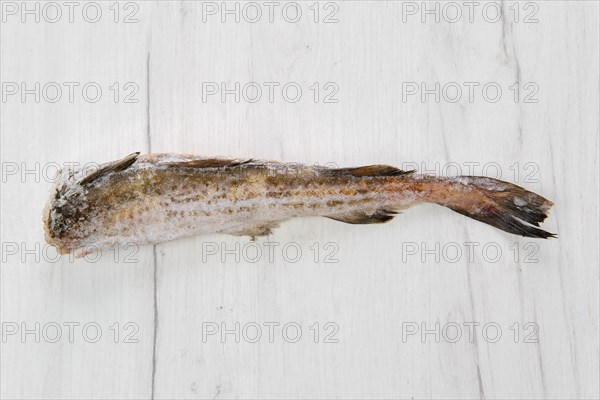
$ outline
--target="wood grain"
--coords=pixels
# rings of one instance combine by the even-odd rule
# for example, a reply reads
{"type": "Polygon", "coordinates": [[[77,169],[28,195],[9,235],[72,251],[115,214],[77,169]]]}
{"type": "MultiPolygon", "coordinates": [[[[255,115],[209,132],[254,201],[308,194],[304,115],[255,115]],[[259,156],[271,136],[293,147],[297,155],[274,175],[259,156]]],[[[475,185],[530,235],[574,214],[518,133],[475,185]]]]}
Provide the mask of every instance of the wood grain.
{"type": "Polygon", "coordinates": [[[5,96],[8,83],[61,83],[64,97],[52,104],[51,95],[9,95],[1,102],[2,225],[0,397],[12,398],[599,398],[598,201],[599,7],[597,2],[532,2],[538,22],[523,22],[534,9],[521,2],[495,3],[505,12],[498,22],[487,22],[478,7],[471,23],[465,14],[458,22],[425,20],[407,12],[423,2],[319,2],[319,22],[314,22],[314,2],[301,2],[302,18],[294,24],[281,17],[282,1],[269,22],[267,6],[258,1],[264,16],[256,24],[209,12],[222,2],[155,2],[120,3],[118,24],[110,2],[100,2],[102,19],[89,24],[76,11],[74,23],[25,20],[7,13],[1,27],[1,79],[5,96]],[[536,241],[509,235],[439,207],[422,205],[381,226],[350,226],[326,219],[289,220],[270,237],[251,242],[246,238],[212,235],[103,254],[99,260],[51,260],[42,236],[41,211],[52,185],[42,172],[51,163],[109,161],[133,152],[179,152],[348,166],[378,163],[439,173],[467,173],[499,176],[550,198],[556,204],[545,227],[559,236],[558,240],[536,241]],[[95,104],[78,95],[69,103],[63,82],[97,83],[104,91],[95,104]],[[431,88],[440,83],[440,102],[432,95],[405,95],[410,84],[431,88]],[[259,102],[248,101],[242,87],[254,81],[263,91],[259,102]],[[280,90],[288,83],[303,90],[297,103],[284,99],[280,90]],[[497,103],[485,99],[481,87],[490,83],[503,89],[497,103]],[[207,88],[234,88],[237,81],[241,95],[206,95],[207,88]],[[102,328],[102,338],[91,344],[95,325],[84,335],[80,329],[91,322],[102,328]],[[52,344],[54,324],[62,326],[62,337],[52,344]],[[22,336],[22,326],[33,331],[39,322],[39,343],[33,333],[22,336]],[[337,23],[323,23],[323,17],[336,10],[337,23]],[[121,22],[137,6],[136,23],[121,22]],[[77,323],[73,341],[68,340],[68,322],[77,323]],[[477,83],[472,102],[465,82],[477,83]],[[265,82],[275,85],[272,103],[265,82]],[[452,102],[456,87],[463,89],[461,98],[452,102]],[[516,102],[514,84],[521,90],[516,102]],[[26,168],[39,170],[22,176],[26,168]]]}

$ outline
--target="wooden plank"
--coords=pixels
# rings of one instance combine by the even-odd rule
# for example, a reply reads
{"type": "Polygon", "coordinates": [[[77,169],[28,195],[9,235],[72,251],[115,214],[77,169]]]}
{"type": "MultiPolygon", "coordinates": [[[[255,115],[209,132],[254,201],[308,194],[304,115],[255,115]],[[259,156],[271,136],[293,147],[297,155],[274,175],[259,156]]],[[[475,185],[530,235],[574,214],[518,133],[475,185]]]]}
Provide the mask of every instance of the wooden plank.
{"type": "MultiPolygon", "coordinates": [[[[83,340],[37,343],[14,334],[1,344],[2,397],[309,398],[599,398],[598,243],[598,3],[588,2],[487,3],[476,8],[470,23],[465,6],[458,22],[449,22],[452,10],[439,2],[440,23],[423,13],[422,2],[320,2],[318,23],[313,2],[299,4],[303,15],[297,23],[286,22],[279,4],[270,23],[268,6],[258,2],[263,18],[250,24],[254,5],[239,2],[240,21],[223,12],[221,2],[139,2],[138,23],[2,24],[2,81],[98,81],[110,96],[113,81],[138,83],[137,104],[110,101],[65,103],[2,101],[2,162],[107,161],[137,150],[166,151],[272,159],[343,166],[383,163],[434,173],[489,175],[516,183],[552,199],[556,205],[544,227],[559,234],[559,240],[539,241],[514,237],[436,206],[417,206],[383,226],[352,226],[317,218],[287,222],[270,236],[251,242],[244,238],[210,235],[139,248],[133,265],[103,257],[99,263],[19,261],[19,254],[2,263],[1,276],[2,322],[99,322],[104,339],[94,345],[83,340]],[[138,344],[112,341],[111,323],[136,322],[138,344]],[[492,23],[495,6],[503,7],[504,19],[492,23]],[[331,12],[338,23],[322,23],[331,12]],[[292,101],[299,86],[303,96],[292,101]]],[[[39,213],[50,184],[10,178],[2,184],[2,242],[42,242],[39,213]]],[[[286,5],[286,18],[293,18],[293,5],[286,5]]],[[[111,18],[110,3],[102,3],[111,18]]]]}

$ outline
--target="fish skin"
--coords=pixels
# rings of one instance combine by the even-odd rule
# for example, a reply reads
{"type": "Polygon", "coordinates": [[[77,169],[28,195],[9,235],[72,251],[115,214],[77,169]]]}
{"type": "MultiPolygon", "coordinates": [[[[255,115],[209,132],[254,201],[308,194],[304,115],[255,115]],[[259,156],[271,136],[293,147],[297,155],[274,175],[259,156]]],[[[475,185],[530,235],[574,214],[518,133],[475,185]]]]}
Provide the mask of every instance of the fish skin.
{"type": "Polygon", "coordinates": [[[134,153],[123,159],[104,164],[96,171],[61,171],[42,214],[46,240],[62,254],[72,253],[78,258],[91,251],[128,243],[151,244],[207,233],[222,233],[255,237],[270,234],[272,229],[287,219],[308,216],[322,216],[353,224],[383,223],[389,221],[399,211],[419,203],[428,202],[439,204],[503,230],[524,236],[545,238],[555,236],[536,227],[545,219],[552,203],[540,196],[512,184],[485,177],[460,177],[450,178],[421,175],[384,165],[377,165],[352,168],[333,168],[247,159],[214,158],[166,153],[141,155],[134,153]]]}

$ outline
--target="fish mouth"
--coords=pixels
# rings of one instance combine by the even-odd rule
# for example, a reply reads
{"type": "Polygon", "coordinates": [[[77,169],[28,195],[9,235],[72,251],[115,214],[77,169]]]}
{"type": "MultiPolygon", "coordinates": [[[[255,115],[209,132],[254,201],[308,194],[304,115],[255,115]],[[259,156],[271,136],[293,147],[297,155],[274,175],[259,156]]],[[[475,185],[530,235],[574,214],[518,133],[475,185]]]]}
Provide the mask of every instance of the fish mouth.
{"type": "Polygon", "coordinates": [[[62,255],[67,254],[71,251],[67,248],[61,240],[56,237],[52,229],[53,225],[52,205],[53,197],[52,195],[47,203],[44,207],[42,213],[42,219],[44,230],[44,236],[47,243],[57,249],[58,253],[62,255]]]}
{"type": "Polygon", "coordinates": [[[58,243],[55,240],[53,234],[51,230],[52,218],[50,208],[47,204],[43,209],[42,214],[42,219],[44,230],[44,236],[47,243],[52,246],[55,247],[60,251],[58,243]]]}
{"type": "Polygon", "coordinates": [[[73,236],[67,232],[63,232],[59,229],[62,216],[59,204],[58,192],[59,184],[52,188],[50,196],[42,211],[42,220],[45,240],[48,244],[56,249],[57,253],[61,255],[72,254],[75,258],[79,258],[91,253],[98,248],[94,247],[86,247],[81,239],[73,236]],[[57,225],[57,218],[59,222],[57,225]]]}

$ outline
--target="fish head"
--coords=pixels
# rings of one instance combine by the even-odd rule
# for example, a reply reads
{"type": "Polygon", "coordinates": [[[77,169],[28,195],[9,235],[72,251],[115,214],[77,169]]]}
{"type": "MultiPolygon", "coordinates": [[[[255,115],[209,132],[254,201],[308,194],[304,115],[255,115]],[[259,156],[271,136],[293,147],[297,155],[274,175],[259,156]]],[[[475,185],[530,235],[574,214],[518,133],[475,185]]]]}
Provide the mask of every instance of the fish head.
{"type": "Polygon", "coordinates": [[[85,212],[89,209],[86,198],[86,189],[77,182],[86,172],[80,170],[60,169],[57,174],[47,202],[43,210],[43,223],[46,242],[55,247],[60,254],[66,254],[74,251],[84,246],[86,240],[89,236],[90,228],[86,220],[85,212]]]}

